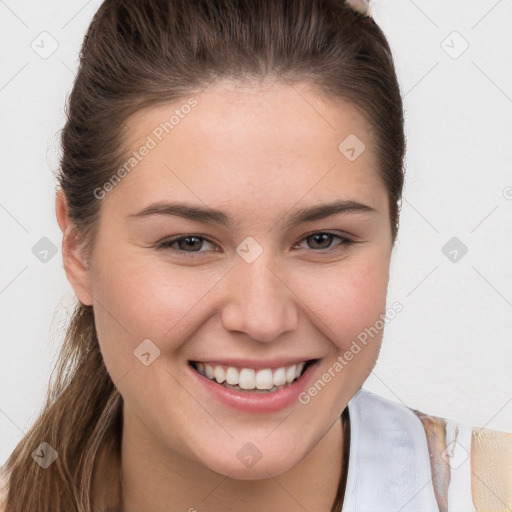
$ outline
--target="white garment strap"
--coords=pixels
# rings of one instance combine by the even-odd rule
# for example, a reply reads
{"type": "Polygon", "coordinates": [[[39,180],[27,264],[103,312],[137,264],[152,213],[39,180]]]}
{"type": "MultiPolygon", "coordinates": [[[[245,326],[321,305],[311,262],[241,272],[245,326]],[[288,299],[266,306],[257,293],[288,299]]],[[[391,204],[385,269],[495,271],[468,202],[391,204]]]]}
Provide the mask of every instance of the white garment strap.
{"type": "Polygon", "coordinates": [[[471,478],[471,451],[472,427],[454,421],[449,419],[445,419],[446,425],[446,448],[444,460],[450,464],[450,483],[448,489],[448,512],[475,512],[475,507],[472,499],[471,478]]]}
{"type": "Polygon", "coordinates": [[[364,390],[360,389],[348,404],[350,419],[351,439],[346,493],[342,512],[438,512],[437,502],[434,494],[428,447],[424,428],[420,420],[411,410],[404,406],[364,390]]]}

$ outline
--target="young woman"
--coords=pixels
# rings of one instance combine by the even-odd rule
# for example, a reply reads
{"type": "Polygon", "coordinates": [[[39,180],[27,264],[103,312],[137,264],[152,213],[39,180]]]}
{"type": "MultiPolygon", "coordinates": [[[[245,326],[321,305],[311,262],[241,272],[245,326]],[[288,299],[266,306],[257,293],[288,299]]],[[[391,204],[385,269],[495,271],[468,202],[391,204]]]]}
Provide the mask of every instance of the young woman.
{"type": "Polygon", "coordinates": [[[5,464],[5,512],[262,511],[504,511],[512,508],[512,434],[474,428],[413,410],[361,389],[377,360],[385,321],[399,311],[400,304],[386,304],[390,259],[397,233],[405,147],[403,107],[389,45],[364,2],[321,0],[105,0],[86,33],[62,139],[63,152],[56,203],[65,271],[78,300],[44,411],[5,464]]]}

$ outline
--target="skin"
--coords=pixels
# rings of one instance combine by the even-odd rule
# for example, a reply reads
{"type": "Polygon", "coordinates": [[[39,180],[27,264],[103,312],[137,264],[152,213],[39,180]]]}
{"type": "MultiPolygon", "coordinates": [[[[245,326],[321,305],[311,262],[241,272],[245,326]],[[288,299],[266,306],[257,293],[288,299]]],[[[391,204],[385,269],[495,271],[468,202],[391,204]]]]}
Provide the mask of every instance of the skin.
{"type": "MultiPolygon", "coordinates": [[[[101,201],[100,224],[90,264],[81,259],[61,193],[56,198],[57,219],[63,232],[63,258],[67,276],[80,302],[93,305],[99,341],[107,369],[124,400],[123,413],[122,468],[125,497],[123,512],[184,510],[201,512],[245,510],[330,511],[341,472],[342,436],[340,414],[373,369],[381,347],[381,331],[307,404],[298,403],[277,412],[262,414],[237,411],[209,397],[188,368],[187,361],[232,357],[263,359],[284,356],[322,359],[311,382],[320,378],[366,327],[373,325],[385,311],[392,243],[387,192],[378,175],[371,130],[362,116],[346,102],[326,97],[307,84],[246,86],[221,81],[195,97],[199,104],[101,201]],[[238,221],[232,228],[162,214],[138,219],[128,217],[159,200],[179,200],[220,209],[238,221]],[[297,209],[339,199],[350,200],[372,206],[373,212],[341,213],[287,229],[279,224],[285,216],[297,209]],[[337,148],[349,134],[356,134],[367,148],[355,161],[349,161],[337,148]],[[133,354],[143,339],[150,339],[160,349],[160,356],[146,367],[133,354]],[[264,252],[249,264],[235,250],[248,235],[257,240],[264,252]],[[236,453],[249,441],[261,451],[261,459],[250,468],[241,463],[236,453]],[[176,241],[171,249],[156,249],[156,244],[175,235],[204,237],[190,248],[176,241]],[[323,241],[309,236],[327,231],[335,236],[323,241]],[[340,246],[338,235],[359,242],[340,246]]],[[[152,131],[186,101],[139,111],[126,121],[129,128],[128,153],[140,147],[152,131]]]]}

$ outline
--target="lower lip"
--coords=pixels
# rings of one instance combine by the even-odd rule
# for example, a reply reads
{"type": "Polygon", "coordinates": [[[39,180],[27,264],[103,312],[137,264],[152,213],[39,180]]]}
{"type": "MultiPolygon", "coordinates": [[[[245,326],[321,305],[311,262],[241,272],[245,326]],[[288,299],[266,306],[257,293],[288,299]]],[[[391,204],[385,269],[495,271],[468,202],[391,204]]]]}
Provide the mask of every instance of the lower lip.
{"type": "Polygon", "coordinates": [[[315,370],[319,363],[319,359],[313,363],[309,365],[305,372],[294,382],[289,386],[278,391],[265,393],[261,393],[248,391],[239,391],[228,388],[204,376],[189,364],[190,370],[204,388],[219,402],[226,405],[243,411],[255,413],[269,413],[281,410],[289,406],[298,401],[299,396],[307,386],[312,377],[315,370]]]}

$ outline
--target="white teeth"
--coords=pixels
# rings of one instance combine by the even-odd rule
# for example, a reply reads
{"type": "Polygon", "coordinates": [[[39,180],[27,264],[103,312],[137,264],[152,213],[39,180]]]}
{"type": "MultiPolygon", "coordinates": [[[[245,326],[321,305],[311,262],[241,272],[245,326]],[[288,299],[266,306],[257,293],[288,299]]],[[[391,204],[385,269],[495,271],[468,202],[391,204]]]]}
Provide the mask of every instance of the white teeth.
{"type": "Polygon", "coordinates": [[[214,371],[214,376],[215,380],[219,383],[223,383],[226,379],[226,373],[223,367],[221,366],[215,366],[214,371]]]}
{"type": "Polygon", "coordinates": [[[286,378],[287,382],[291,383],[295,378],[295,375],[296,365],[293,365],[287,369],[286,372],[286,378]]]}
{"type": "Polygon", "coordinates": [[[255,381],[255,385],[257,389],[271,389],[273,385],[273,377],[271,369],[261,369],[256,374],[255,381]]]}
{"type": "Polygon", "coordinates": [[[212,366],[208,364],[204,364],[206,376],[209,378],[212,379],[214,378],[214,370],[212,366]]]}
{"type": "Polygon", "coordinates": [[[273,382],[275,386],[280,386],[284,385],[287,381],[286,380],[286,369],[283,367],[279,368],[273,372],[273,382]]]}
{"type": "Polygon", "coordinates": [[[268,368],[256,370],[251,368],[246,368],[224,367],[220,365],[213,366],[206,363],[199,362],[195,364],[196,369],[202,374],[220,384],[235,386],[245,390],[274,390],[287,384],[291,383],[301,375],[304,369],[306,362],[302,362],[298,364],[294,364],[288,367],[281,367],[274,370],[268,368]]]}
{"type": "Polygon", "coordinates": [[[239,384],[239,374],[235,367],[228,367],[226,373],[226,382],[231,385],[235,385],[239,384]]]}
{"type": "Polygon", "coordinates": [[[240,371],[238,385],[243,389],[254,389],[255,385],[255,373],[253,369],[244,368],[240,371]]]}

